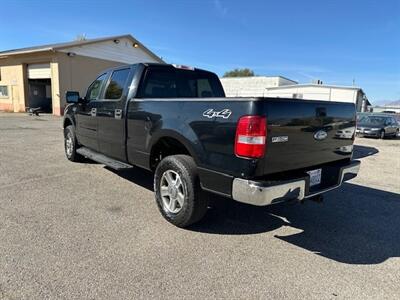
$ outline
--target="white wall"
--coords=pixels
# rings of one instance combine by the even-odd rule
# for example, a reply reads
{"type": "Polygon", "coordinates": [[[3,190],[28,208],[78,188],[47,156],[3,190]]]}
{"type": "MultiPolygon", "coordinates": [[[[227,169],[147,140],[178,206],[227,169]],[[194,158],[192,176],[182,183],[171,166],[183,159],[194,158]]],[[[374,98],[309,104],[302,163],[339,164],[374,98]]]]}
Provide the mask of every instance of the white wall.
{"type": "Polygon", "coordinates": [[[319,100],[343,102],[348,102],[356,104],[357,111],[363,111],[363,95],[359,88],[334,86],[305,84],[306,85],[297,84],[293,81],[278,76],[272,77],[257,76],[253,77],[221,78],[221,82],[226,93],[227,97],[269,97],[292,98],[297,98],[309,100],[319,100]]]}
{"type": "Polygon", "coordinates": [[[145,51],[138,47],[137,48],[133,47],[133,43],[130,39],[126,38],[120,39],[118,44],[111,40],[102,42],[67,48],[59,51],[64,53],[72,52],[78,55],[102,59],[112,61],[120,62],[128,64],[143,62],[159,62],[145,51]]]}
{"type": "Polygon", "coordinates": [[[283,87],[276,89],[268,89],[265,93],[265,97],[270,97],[293,98],[293,94],[301,94],[303,95],[302,99],[317,100],[335,101],[342,102],[350,102],[355,103],[356,101],[358,89],[351,89],[335,87],[317,86],[300,86],[296,87],[283,87]]]}
{"type": "Polygon", "coordinates": [[[224,89],[227,97],[264,97],[265,88],[270,87],[277,87],[283,85],[294,84],[295,82],[286,79],[278,76],[271,77],[261,76],[256,76],[252,77],[240,77],[222,78],[220,79],[224,89]]]}
{"type": "Polygon", "coordinates": [[[395,111],[396,113],[400,113],[400,106],[395,106],[397,107],[391,106],[386,106],[388,107],[382,106],[376,106],[371,108],[373,108],[373,110],[374,114],[375,112],[377,113],[385,111],[395,111]]]}

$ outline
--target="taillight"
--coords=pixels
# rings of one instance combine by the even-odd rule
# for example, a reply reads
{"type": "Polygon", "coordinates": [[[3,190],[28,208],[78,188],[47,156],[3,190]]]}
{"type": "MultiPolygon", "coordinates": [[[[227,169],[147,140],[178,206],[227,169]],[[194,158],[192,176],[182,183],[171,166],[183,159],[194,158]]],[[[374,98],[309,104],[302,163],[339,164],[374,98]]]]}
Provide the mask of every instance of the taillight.
{"type": "Polygon", "coordinates": [[[236,132],[235,147],[235,154],[238,156],[252,158],[258,158],[263,157],[265,153],[266,143],[266,134],[267,136],[266,127],[266,117],[260,116],[244,116],[239,119],[237,126],[236,132]]]}

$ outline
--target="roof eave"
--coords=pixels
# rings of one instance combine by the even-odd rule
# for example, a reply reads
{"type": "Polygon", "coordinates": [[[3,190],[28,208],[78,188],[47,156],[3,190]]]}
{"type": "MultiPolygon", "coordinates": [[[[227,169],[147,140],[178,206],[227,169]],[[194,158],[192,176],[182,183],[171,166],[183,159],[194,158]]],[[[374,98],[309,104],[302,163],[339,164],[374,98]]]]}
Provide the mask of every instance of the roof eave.
{"type": "Polygon", "coordinates": [[[53,51],[54,53],[55,49],[53,48],[39,48],[41,49],[24,50],[20,51],[6,52],[0,53],[0,58],[5,58],[10,56],[19,55],[35,53],[44,52],[53,51]]]}
{"type": "Polygon", "coordinates": [[[95,43],[112,40],[126,38],[130,39],[133,42],[138,44],[140,48],[157,61],[161,63],[165,63],[164,61],[130,34],[124,34],[126,35],[111,36],[111,37],[95,39],[90,40],[82,41],[78,44],[74,44],[64,45],[66,44],[55,45],[51,47],[46,47],[40,48],[40,46],[35,49],[23,49],[14,51],[10,51],[0,52],[0,58],[6,58],[10,56],[28,54],[42,52],[52,51],[54,52],[59,50],[66,49],[78,46],[82,46],[95,43]]]}
{"type": "MultiPolygon", "coordinates": [[[[127,38],[138,44],[144,51],[159,62],[161,63],[165,63],[163,60],[146,47],[139,41],[131,35],[129,34],[124,34],[126,35],[121,35],[109,37],[102,39],[98,39],[88,40],[79,45],[80,46],[97,43],[105,41],[127,38]]],[[[62,45],[53,47],[54,51],[71,48],[71,47],[75,47],[74,45],[70,46],[62,45]]]]}

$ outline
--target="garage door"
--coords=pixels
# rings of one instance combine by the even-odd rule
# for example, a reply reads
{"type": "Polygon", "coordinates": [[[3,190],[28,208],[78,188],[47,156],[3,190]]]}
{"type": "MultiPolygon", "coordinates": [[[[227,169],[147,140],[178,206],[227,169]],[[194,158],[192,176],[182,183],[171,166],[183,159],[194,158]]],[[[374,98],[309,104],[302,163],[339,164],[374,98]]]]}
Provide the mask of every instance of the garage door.
{"type": "Polygon", "coordinates": [[[27,71],[28,79],[46,79],[51,78],[50,62],[46,64],[29,64],[27,68],[27,71]]]}

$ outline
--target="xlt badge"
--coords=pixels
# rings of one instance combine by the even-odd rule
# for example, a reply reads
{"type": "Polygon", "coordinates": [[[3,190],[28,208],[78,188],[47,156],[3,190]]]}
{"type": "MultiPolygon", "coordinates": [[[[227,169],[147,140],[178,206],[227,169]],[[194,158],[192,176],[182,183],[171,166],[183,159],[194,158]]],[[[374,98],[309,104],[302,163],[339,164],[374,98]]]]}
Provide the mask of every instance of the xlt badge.
{"type": "Polygon", "coordinates": [[[288,136],[275,136],[277,137],[272,137],[272,143],[274,143],[287,142],[288,140],[288,136]]]}

